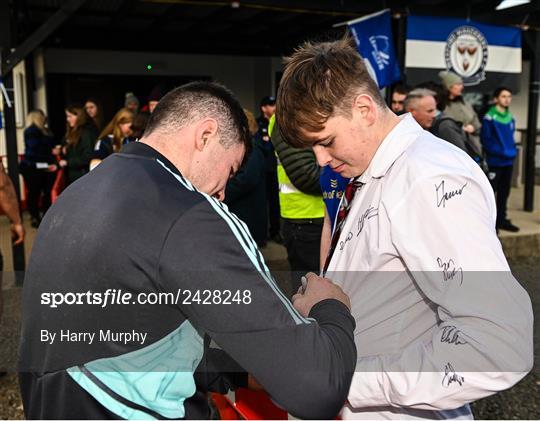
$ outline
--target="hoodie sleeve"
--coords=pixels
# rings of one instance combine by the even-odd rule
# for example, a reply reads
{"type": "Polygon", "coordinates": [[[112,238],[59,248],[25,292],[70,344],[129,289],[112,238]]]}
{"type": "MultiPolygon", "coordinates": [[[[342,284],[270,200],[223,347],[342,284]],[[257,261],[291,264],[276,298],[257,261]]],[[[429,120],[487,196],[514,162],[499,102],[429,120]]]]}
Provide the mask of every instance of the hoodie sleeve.
{"type": "Polygon", "coordinates": [[[171,228],[163,247],[160,259],[159,274],[160,282],[166,291],[190,290],[193,295],[200,290],[202,298],[209,290],[212,304],[192,301],[188,304],[180,304],[180,308],[194,326],[204,332],[243,369],[253,375],[276,403],[295,416],[302,418],[334,418],[345,402],[356,361],[356,351],[353,334],[355,323],[347,307],[335,300],[324,300],[313,307],[308,318],[302,317],[280,290],[269,271],[246,226],[217,201],[210,197],[179,219],[171,228]]]}

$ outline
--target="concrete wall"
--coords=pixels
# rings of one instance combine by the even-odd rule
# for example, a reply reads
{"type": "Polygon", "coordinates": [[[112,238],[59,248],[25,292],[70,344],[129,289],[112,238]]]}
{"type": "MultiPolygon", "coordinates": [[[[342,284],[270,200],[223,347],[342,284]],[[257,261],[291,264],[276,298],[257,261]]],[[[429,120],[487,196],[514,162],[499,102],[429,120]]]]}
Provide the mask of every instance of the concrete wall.
{"type": "MultiPolygon", "coordinates": [[[[523,129],[527,128],[528,105],[530,62],[524,60],[522,67],[522,72],[520,76],[520,90],[519,94],[514,94],[511,106],[511,110],[515,117],[516,121],[516,127],[519,129],[523,129]]],[[[540,124],[540,110],[539,112],[539,122],[540,124]]]]}
{"type": "Polygon", "coordinates": [[[46,49],[44,53],[45,69],[46,73],[76,74],[91,74],[148,75],[147,64],[152,63],[152,74],[168,76],[208,76],[225,85],[235,93],[244,107],[248,108],[258,114],[258,105],[261,98],[275,92],[275,72],[281,69],[280,58],[212,55],[176,54],[145,52],[83,50],[63,49],[46,49]]]}
{"type": "Polygon", "coordinates": [[[43,51],[40,49],[35,52],[34,57],[34,66],[35,86],[35,90],[33,93],[34,105],[36,109],[40,109],[44,111],[46,115],[48,115],[47,102],[46,77],[43,51]]]}

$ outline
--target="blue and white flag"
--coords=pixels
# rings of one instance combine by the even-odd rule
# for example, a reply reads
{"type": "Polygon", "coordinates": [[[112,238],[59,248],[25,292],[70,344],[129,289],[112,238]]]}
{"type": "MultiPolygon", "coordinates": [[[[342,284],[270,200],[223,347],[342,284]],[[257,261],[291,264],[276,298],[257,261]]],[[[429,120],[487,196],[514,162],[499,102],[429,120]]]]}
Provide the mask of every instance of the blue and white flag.
{"type": "Polygon", "coordinates": [[[351,21],[347,23],[355,39],[359,53],[364,59],[369,72],[376,81],[380,89],[397,81],[401,78],[400,70],[396,58],[393,41],[390,10],[385,10],[380,12],[351,21]]]}
{"type": "Polygon", "coordinates": [[[486,85],[485,80],[491,85],[501,84],[501,76],[518,75],[522,69],[521,38],[521,30],[517,28],[484,24],[463,19],[422,16],[409,16],[407,23],[406,62],[407,74],[409,83],[410,69],[417,70],[450,70],[458,74],[464,80],[464,85],[469,86],[481,84],[486,85]]]}

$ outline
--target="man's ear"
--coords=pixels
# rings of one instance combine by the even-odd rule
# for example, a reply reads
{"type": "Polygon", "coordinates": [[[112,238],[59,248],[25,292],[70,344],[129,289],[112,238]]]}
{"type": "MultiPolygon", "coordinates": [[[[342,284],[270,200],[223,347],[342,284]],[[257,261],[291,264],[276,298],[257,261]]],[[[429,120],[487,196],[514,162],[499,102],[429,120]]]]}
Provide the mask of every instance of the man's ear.
{"type": "Polygon", "coordinates": [[[362,125],[370,126],[376,122],[377,116],[377,105],[371,96],[364,94],[359,94],[355,99],[353,105],[353,116],[358,117],[362,125]]]}
{"type": "Polygon", "coordinates": [[[212,118],[207,118],[200,121],[197,125],[195,132],[196,139],[195,137],[196,146],[197,150],[202,151],[210,142],[214,138],[218,136],[218,124],[216,120],[212,118]]]}

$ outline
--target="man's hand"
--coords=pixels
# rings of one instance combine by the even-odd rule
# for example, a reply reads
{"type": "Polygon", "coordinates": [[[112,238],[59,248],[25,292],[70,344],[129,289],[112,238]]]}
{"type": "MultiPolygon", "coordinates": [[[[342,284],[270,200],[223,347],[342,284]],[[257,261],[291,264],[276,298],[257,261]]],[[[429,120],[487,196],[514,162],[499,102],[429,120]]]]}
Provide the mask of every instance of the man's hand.
{"type": "Polygon", "coordinates": [[[343,292],[341,288],[328,279],[320,277],[312,273],[306,274],[307,285],[304,291],[302,293],[303,287],[300,287],[299,292],[292,297],[293,306],[305,317],[308,317],[310,311],[313,306],[319,302],[326,299],[335,299],[346,305],[351,310],[350,298],[343,292]]]}
{"type": "Polygon", "coordinates": [[[468,133],[471,134],[473,134],[475,131],[475,129],[473,125],[471,124],[467,124],[463,126],[463,130],[468,133]]]}
{"type": "Polygon", "coordinates": [[[21,244],[24,240],[25,232],[23,225],[20,223],[11,223],[10,228],[12,233],[13,245],[17,245],[21,244]]]}

